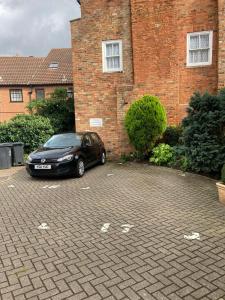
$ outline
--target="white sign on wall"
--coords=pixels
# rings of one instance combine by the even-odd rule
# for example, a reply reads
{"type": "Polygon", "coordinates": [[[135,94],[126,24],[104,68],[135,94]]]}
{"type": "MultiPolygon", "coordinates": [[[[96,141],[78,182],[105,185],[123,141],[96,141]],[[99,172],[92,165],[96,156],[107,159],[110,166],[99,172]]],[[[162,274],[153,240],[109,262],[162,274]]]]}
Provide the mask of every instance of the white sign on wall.
{"type": "Polygon", "coordinates": [[[91,118],[90,121],[90,127],[103,127],[103,119],[101,118],[91,118]]]}

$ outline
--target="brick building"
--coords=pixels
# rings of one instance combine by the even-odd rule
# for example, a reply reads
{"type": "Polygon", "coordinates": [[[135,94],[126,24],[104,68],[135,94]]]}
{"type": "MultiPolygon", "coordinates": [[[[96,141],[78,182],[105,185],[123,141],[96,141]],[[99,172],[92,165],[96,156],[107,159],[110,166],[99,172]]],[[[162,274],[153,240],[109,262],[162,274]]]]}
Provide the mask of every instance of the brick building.
{"type": "Polygon", "coordinates": [[[0,57],[0,122],[6,121],[18,114],[25,113],[27,112],[26,107],[30,101],[39,98],[48,98],[53,91],[58,87],[62,87],[67,88],[68,93],[73,93],[72,62],[72,53],[71,49],[52,49],[47,57],[0,57]]]}
{"type": "Polygon", "coordinates": [[[73,57],[73,73],[75,89],[76,124],[77,130],[96,130],[102,136],[108,150],[115,156],[126,152],[130,149],[123,122],[125,114],[131,103],[144,94],[151,94],[159,96],[167,111],[168,120],[169,124],[178,124],[184,117],[189,100],[194,91],[208,91],[214,93],[225,84],[225,0],[219,0],[124,0],[81,0],[81,18],[71,22],[73,57]]]}

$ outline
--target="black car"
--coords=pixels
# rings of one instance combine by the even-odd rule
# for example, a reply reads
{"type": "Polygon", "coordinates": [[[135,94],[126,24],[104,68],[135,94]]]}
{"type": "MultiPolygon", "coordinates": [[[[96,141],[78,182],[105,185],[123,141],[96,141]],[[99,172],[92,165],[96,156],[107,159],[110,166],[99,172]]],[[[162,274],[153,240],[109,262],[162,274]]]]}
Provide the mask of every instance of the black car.
{"type": "Polygon", "coordinates": [[[85,169],[98,163],[103,164],[106,162],[106,153],[104,145],[98,134],[93,132],[86,132],[82,133],[69,133],[54,135],[42,146],[38,149],[30,154],[26,163],[26,168],[29,174],[34,177],[37,176],[55,176],[70,175],[78,177],[82,177],[84,175],[85,169]]]}

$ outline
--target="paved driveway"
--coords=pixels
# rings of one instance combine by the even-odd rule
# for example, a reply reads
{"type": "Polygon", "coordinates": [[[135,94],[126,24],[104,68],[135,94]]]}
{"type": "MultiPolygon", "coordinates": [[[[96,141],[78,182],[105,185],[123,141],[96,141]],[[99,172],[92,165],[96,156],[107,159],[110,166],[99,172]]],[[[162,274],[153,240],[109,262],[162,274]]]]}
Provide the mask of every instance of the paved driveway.
{"type": "Polygon", "coordinates": [[[215,181],[191,174],[184,175],[178,171],[135,164],[109,164],[89,170],[82,179],[53,180],[47,179],[31,179],[22,168],[17,170],[16,174],[0,177],[0,299],[51,299],[55,300],[64,299],[121,300],[152,299],[216,299],[225,299],[225,207],[218,203],[215,181]],[[192,231],[200,234],[200,240],[186,240],[183,235],[191,235],[192,231]],[[41,229],[37,228],[42,224],[41,229]]]}

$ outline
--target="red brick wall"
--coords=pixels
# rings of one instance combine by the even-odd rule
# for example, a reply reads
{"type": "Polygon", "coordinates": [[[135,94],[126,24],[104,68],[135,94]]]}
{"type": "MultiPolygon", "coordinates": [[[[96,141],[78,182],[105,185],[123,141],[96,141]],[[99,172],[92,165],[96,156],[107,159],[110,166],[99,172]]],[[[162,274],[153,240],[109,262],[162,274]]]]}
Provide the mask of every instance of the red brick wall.
{"type": "Polygon", "coordinates": [[[224,87],[225,87],[225,1],[223,0],[218,0],[219,16],[219,36],[218,40],[219,40],[219,47],[218,66],[218,88],[220,89],[224,87]]]}
{"type": "Polygon", "coordinates": [[[198,90],[202,92],[207,91],[216,93],[217,87],[217,18],[218,14],[217,9],[217,4],[215,0],[157,0],[131,0],[132,6],[132,28],[135,90],[136,94],[140,95],[147,93],[158,95],[165,106],[167,110],[169,123],[179,123],[185,115],[185,111],[191,95],[198,90]],[[192,32],[207,31],[212,29],[214,32],[213,64],[211,66],[199,67],[186,67],[187,33],[192,32]]]}
{"type": "MultiPolygon", "coordinates": [[[[118,155],[131,149],[124,128],[124,116],[131,103],[144,94],[151,94],[159,96],[167,111],[169,124],[178,124],[184,116],[191,95],[197,90],[202,91],[217,92],[218,82],[218,9],[216,0],[122,0],[81,0],[81,19],[71,22],[73,51],[73,69],[75,92],[76,120],[77,131],[97,129],[89,127],[89,118],[103,118],[104,127],[97,130],[105,142],[107,147],[113,154],[118,155]],[[213,30],[214,35],[213,52],[213,65],[202,67],[186,67],[187,33],[213,30]],[[106,74],[102,72],[102,40],[122,39],[124,46],[123,54],[124,60],[124,73],[106,74]]],[[[221,62],[221,72],[225,63],[221,62]]],[[[225,77],[220,79],[225,81],[225,77]]]]}
{"type": "Polygon", "coordinates": [[[81,19],[76,21],[72,22],[73,71],[74,83],[75,89],[76,123],[77,131],[91,130],[96,131],[100,134],[106,144],[107,151],[117,154],[121,149],[126,144],[122,142],[124,133],[123,127],[124,109],[124,100],[123,96],[126,94],[133,82],[132,55],[131,44],[130,9],[129,0],[116,0],[112,1],[106,0],[83,0],[81,7],[81,19]],[[124,72],[114,73],[103,73],[102,68],[102,41],[107,40],[116,40],[123,39],[124,72]],[[90,118],[103,118],[103,128],[91,128],[89,125],[90,118]]]}

